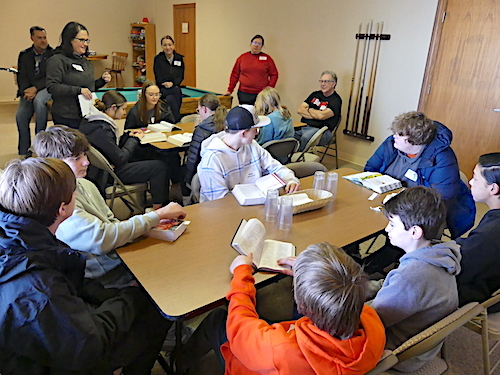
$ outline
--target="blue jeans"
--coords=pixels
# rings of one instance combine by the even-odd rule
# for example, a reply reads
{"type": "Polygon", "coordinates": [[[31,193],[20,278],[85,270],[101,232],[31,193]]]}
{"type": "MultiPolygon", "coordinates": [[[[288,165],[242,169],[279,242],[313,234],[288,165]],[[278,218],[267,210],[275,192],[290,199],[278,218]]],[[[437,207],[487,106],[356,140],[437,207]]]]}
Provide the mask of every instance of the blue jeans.
{"type": "Polygon", "coordinates": [[[29,101],[21,96],[18,108],[16,114],[16,121],[19,135],[18,150],[19,155],[26,155],[31,144],[30,129],[29,125],[34,113],[36,113],[36,125],[35,132],[37,133],[46,129],[47,123],[47,109],[46,104],[51,98],[51,94],[48,93],[47,89],[43,89],[38,92],[33,100],[29,101]]]}
{"type": "MultiPolygon", "coordinates": [[[[300,152],[304,150],[305,146],[312,137],[319,129],[315,127],[309,126],[305,126],[295,131],[294,138],[298,140],[300,143],[298,151],[300,152]]],[[[332,136],[332,132],[328,129],[323,135],[318,145],[324,145],[328,143],[332,136]]]]}

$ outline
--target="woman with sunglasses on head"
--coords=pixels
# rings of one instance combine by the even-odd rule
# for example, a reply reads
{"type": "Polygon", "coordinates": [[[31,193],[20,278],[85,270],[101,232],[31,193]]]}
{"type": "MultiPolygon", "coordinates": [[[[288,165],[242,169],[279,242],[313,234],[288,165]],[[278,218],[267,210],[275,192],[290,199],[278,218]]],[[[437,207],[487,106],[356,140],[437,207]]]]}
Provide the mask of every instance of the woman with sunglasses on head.
{"type": "Polygon", "coordinates": [[[185,68],[183,59],[183,55],[178,54],[175,50],[175,44],[173,39],[170,35],[166,35],[161,40],[161,44],[163,51],[156,55],[154,61],[154,69],[155,79],[164,99],[171,106],[176,123],[181,119],[180,108],[182,104],[182,93],[180,87],[179,87],[184,79],[184,74],[185,68]]]}
{"type": "Polygon", "coordinates": [[[255,35],[251,40],[250,51],[245,53],[238,57],[231,73],[228,89],[225,95],[231,95],[239,81],[238,96],[239,104],[247,104],[254,105],[258,94],[261,91],[266,87],[275,87],[278,79],[278,71],[273,60],[268,54],[261,52],[264,45],[264,38],[260,35],[255,35]]]}
{"type": "Polygon", "coordinates": [[[46,74],[48,92],[52,95],[53,102],[51,110],[54,124],[66,125],[72,128],[78,129],[82,119],[78,98],[81,93],[86,99],[92,99],[92,92],[102,87],[111,80],[110,72],[104,72],[100,78],[95,81],[94,74],[94,69],[92,63],[86,59],[88,52],[88,48],[90,41],[88,31],[84,25],[76,22],[70,22],[63,29],[61,36],[61,44],[55,49],[54,54],[51,58],[47,60],[47,76],[46,74]]]}
{"type": "Polygon", "coordinates": [[[122,94],[114,90],[110,90],[104,94],[101,100],[96,100],[95,106],[100,112],[88,115],[83,119],[79,130],[86,136],[89,141],[115,168],[115,172],[123,183],[130,184],[149,182],[153,203],[153,209],[157,209],[167,203],[169,197],[168,172],[166,165],[158,160],[131,161],[132,154],[139,145],[144,135],[143,131],[139,129],[132,130],[125,134],[123,140],[118,139],[118,128],[115,120],[123,118],[126,112],[127,102],[122,94]]]}

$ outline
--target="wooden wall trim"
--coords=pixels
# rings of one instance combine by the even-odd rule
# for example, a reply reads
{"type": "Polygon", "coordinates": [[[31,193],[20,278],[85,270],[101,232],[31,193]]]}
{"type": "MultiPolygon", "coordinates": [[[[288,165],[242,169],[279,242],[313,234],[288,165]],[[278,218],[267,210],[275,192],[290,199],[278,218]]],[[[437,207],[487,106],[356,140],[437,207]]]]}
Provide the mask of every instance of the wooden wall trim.
{"type": "Polygon", "coordinates": [[[419,111],[425,112],[428,95],[428,87],[432,81],[434,69],[438,54],[442,31],[444,23],[442,21],[443,14],[447,8],[448,0],[439,0],[438,2],[434,24],[433,30],[431,38],[427,60],[421,90],[418,107],[419,111]]]}

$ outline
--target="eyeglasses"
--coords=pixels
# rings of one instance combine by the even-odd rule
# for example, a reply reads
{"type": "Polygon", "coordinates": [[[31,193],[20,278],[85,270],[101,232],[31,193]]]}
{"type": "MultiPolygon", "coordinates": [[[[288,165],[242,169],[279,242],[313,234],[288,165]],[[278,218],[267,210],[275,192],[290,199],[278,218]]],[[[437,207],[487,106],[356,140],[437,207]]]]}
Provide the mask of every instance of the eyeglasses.
{"type": "Polygon", "coordinates": [[[319,80],[320,85],[321,84],[326,83],[332,83],[336,81],[331,80],[319,80]]]}
{"type": "Polygon", "coordinates": [[[150,97],[161,97],[162,94],[160,93],[145,93],[150,97]]]}
{"type": "Polygon", "coordinates": [[[253,45],[258,46],[262,46],[262,43],[258,42],[254,42],[256,41],[252,42],[253,45]]]}
{"type": "Polygon", "coordinates": [[[77,40],[82,43],[85,44],[85,43],[88,44],[90,43],[90,39],[75,38],[73,39],[77,40]]]}

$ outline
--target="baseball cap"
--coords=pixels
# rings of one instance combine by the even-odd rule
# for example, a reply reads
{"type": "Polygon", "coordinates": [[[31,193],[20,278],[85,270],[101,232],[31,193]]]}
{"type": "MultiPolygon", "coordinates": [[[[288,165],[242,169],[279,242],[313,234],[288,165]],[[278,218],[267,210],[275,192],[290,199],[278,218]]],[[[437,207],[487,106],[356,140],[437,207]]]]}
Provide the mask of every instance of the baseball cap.
{"type": "Polygon", "coordinates": [[[262,127],[270,123],[269,117],[265,116],[259,116],[257,115],[255,107],[251,105],[239,105],[239,106],[232,108],[228,113],[226,117],[226,128],[230,130],[245,130],[249,129],[253,127],[262,127]]]}

